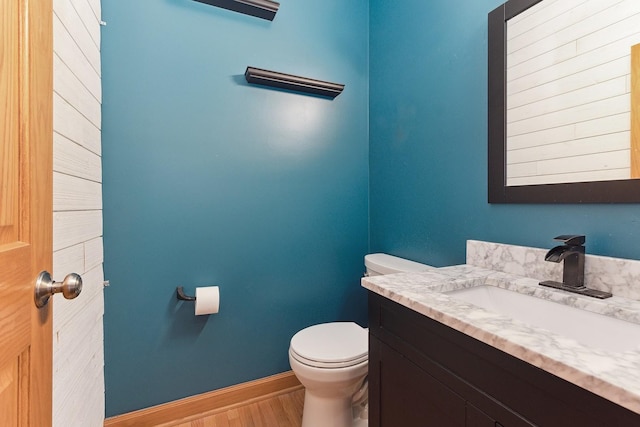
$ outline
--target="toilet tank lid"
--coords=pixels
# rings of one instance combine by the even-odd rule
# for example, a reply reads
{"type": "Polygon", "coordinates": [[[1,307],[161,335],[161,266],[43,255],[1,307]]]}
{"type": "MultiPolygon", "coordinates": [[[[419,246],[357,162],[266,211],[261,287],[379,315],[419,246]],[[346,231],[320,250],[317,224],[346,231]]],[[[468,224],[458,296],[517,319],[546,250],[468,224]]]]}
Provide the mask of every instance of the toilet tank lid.
{"type": "Polygon", "coordinates": [[[365,266],[369,269],[382,274],[389,274],[401,272],[419,272],[433,269],[434,267],[383,253],[375,253],[371,254],[365,255],[365,266]]]}

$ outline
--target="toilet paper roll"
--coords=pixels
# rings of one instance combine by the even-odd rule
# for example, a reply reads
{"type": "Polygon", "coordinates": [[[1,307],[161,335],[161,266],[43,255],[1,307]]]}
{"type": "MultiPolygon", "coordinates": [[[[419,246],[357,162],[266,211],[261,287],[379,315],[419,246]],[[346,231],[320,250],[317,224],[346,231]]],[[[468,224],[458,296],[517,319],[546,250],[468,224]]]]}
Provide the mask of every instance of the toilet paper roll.
{"type": "Polygon", "coordinates": [[[196,301],[195,302],[195,315],[204,315],[218,313],[219,309],[219,288],[216,286],[210,286],[208,287],[196,287],[195,292],[196,301]]]}

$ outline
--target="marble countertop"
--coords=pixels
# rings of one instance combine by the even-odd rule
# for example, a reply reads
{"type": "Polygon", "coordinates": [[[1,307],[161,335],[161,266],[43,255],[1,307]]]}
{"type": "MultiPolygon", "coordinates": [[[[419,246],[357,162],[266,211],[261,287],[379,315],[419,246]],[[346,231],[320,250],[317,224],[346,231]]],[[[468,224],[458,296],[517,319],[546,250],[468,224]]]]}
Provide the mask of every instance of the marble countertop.
{"type": "Polygon", "coordinates": [[[455,329],[605,398],[640,414],[640,341],[636,351],[617,352],[585,346],[574,340],[511,318],[474,306],[442,293],[449,291],[483,285],[495,286],[640,324],[640,302],[615,296],[602,300],[543,287],[538,285],[538,280],[468,265],[462,265],[436,269],[419,273],[402,273],[362,278],[362,286],[365,288],[455,329]]]}

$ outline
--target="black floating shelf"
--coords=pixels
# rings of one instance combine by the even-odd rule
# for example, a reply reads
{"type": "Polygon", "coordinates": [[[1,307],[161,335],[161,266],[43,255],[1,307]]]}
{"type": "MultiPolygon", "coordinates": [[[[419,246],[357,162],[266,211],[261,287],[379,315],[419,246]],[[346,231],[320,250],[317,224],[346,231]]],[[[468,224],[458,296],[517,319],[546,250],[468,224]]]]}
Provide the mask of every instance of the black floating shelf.
{"type": "Polygon", "coordinates": [[[280,5],[279,3],[269,0],[194,0],[196,1],[249,15],[272,21],[280,5]]]}
{"type": "Polygon", "coordinates": [[[245,77],[248,83],[270,86],[290,90],[310,93],[324,96],[334,98],[340,94],[344,90],[344,85],[292,75],[251,67],[247,67],[245,73],[245,77]]]}

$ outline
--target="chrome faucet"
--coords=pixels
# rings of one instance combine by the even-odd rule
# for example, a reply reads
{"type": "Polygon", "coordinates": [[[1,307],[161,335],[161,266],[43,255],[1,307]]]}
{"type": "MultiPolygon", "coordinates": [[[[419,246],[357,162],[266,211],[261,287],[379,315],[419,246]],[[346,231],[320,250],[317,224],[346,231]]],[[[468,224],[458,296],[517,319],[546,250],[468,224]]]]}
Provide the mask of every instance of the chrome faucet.
{"type": "Polygon", "coordinates": [[[548,251],[544,260],[557,263],[564,260],[563,273],[563,282],[547,281],[543,281],[539,283],[540,285],[550,287],[594,297],[602,299],[612,297],[611,293],[601,291],[587,288],[584,284],[585,247],[583,245],[585,242],[585,236],[579,235],[561,235],[553,239],[565,243],[555,247],[548,251]]]}

